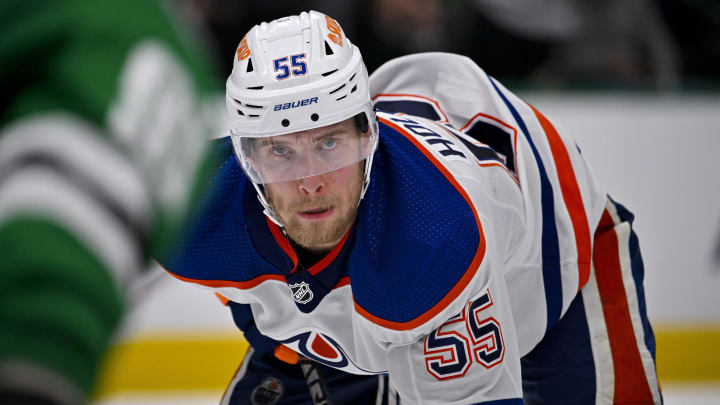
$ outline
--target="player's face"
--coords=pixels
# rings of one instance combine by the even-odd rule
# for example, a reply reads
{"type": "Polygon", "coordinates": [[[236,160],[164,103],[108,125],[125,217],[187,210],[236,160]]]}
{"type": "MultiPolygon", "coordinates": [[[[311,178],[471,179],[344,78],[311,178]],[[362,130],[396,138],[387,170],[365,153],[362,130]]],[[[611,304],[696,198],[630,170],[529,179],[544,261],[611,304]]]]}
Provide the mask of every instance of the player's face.
{"type": "MultiPolygon", "coordinates": [[[[291,181],[271,183],[265,185],[271,205],[284,224],[286,232],[291,239],[300,245],[315,251],[328,251],[339,242],[352,225],[357,215],[357,207],[362,187],[364,160],[324,173],[291,181]]],[[[330,146],[327,142],[328,136],[332,137],[340,133],[354,132],[352,136],[359,136],[358,130],[354,127],[352,119],[337,124],[289,135],[291,137],[303,137],[302,142],[295,138],[293,142],[305,144],[320,144],[330,146]]],[[[359,153],[359,149],[354,153],[359,153]]]]}

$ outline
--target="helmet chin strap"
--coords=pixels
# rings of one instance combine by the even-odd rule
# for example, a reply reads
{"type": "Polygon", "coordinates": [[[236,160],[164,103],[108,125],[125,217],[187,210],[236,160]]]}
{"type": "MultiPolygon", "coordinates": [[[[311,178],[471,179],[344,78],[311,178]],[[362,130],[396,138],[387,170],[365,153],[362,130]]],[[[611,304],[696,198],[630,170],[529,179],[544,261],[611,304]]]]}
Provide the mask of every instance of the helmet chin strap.
{"type": "Polygon", "coordinates": [[[264,190],[258,184],[251,180],[251,184],[252,183],[256,191],[258,200],[264,208],[263,213],[273,222],[281,228],[284,228],[284,226],[278,215],[275,213],[270,203],[266,199],[264,190]]]}
{"type": "Polygon", "coordinates": [[[370,175],[371,169],[374,153],[371,153],[366,159],[364,163],[364,172],[362,189],[358,201],[357,206],[359,206],[366,192],[370,182],[370,175]]]}

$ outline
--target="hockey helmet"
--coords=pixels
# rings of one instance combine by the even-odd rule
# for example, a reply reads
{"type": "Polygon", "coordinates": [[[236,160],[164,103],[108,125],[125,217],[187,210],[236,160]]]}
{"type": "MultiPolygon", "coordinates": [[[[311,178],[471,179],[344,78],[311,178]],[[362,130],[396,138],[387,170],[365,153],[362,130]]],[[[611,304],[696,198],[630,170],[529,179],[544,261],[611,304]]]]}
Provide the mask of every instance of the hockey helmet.
{"type": "Polygon", "coordinates": [[[376,150],[378,129],[370,98],[367,71],[358,48],[351,43],[335,20],[319,12],[311,11],[295,16],[285,17],[253,27],[241,41],[234,57],[233,70],[226,84],[226,103],[232,125],[231,136],[237,157],[248,176],[254,183],[261,184],[294,180],[331,171],[368,158],[376,150]],[[347,136],[335,145],[345,145],[344,153],[327,154],[327,143],[314,148],[323,154],[310,152],[318,160],[312,164],[301,165],[301,150],[292,149],[294,162],[290,162],[287,145],[293,137],[283,136],[342,122],[359,114],[360,118],[355,120],[365,134],[361,136],[347,136]],[[273,146],[279,143],[285,145],[280,149],[273,146]]]}
{"type": "Polygon", "coordinates": [[[378,127],[369,92],[368,74],[358,48],[351,43],[335,20],[317,11],[310,11],[254,26],[241,40],[234,56],[233,69],[226,83],[226,103],[232,126],[230,135],[236,156],[243,169],[254,185],[268,217],[282,226],[267,200],[262,188],[263,184],[295,180],[328,172],[365,160],[361,199],[369,184],[372,157],[378,142],[378,127]],[[340,134],[329,141],[324,137],[308,140],[305,136],[310,130],[339,123],[353,117],[358,130],[340,134]]]}

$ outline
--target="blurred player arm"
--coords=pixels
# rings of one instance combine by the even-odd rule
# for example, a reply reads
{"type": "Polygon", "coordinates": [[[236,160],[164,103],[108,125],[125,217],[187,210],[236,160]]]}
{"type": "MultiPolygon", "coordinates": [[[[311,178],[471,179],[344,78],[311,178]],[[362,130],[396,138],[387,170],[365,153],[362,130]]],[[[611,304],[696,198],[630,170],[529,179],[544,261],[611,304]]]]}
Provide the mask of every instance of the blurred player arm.
{"type": "Polygon", "coordinates": [[[185,202],[190,187],[177,187],[195,176],[205,135],[198,128],[195,100],[187,87],[210,81],[203,62],[191,61],[196,56],[179,37],[164,11],[155,2],[113,3],[85,1],[63,2],[39,1],[31,2],[3,2],[0,8],[0,61],[0,85],[4,89],[0,98],[0,326],[0,403],[84,404],[96,378],[96,371],[125,307],[126,283],[144,268],[149,257],[164,244],[163,234],[171,233],[170,221],[181,213],[182,204],[168,205],[167,201],[185,202]],[[195,136],[195,142],[179,139],[184,135],[195,136]]]}

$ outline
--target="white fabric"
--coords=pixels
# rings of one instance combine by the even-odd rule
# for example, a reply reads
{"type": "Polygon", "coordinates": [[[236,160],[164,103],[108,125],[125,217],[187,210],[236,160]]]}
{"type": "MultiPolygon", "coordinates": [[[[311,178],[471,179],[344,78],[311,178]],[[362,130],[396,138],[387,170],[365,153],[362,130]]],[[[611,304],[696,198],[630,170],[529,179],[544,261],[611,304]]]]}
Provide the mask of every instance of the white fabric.
{"type": "MultiPolygon", "coordinates": [[[[542,265],[542,239],[544,218],[542,209],[540,171],[536,154],[544,167],[553,193],[554,223],[548,224],[557,230],[563,313],[577,293],[579,284],[578,247],[576,241],[577,224],[571,219],[553,151],[537,115],[529,106],[486,75],[466,57],[438,53],[414,55],[396,59],[378,69],[371,78],[371,94],[375,101],[407,100],[422,101],[439,114],[439,123],[412,116],[378,113],[378,119],[412,142],[463,193],[481,225],[486,247],[477,269],[453,298],[441,303],[426,317],[405,328],[377,320],[359,310],[350,285],[335,288],[309,313],[300,312],[285,282],[271,278],[244,290],[232,286],[216,288],[222,295],[234,301],[250,304],[256,324],[262,333],[276,340],[296,339],[286,345],[296,350],[320,355],[323,347],[332,355],[328,362],[348,360],[342,370],[360,374],[389,373],[391,383],[405,403],[462,404],[521,397],[520,356],[529,352],[544,336],[547,316],[542,265]],[[515,174],[498,162],[476,158],[463,139],[475,148],[483,148],[452,128],[467,129],[476,120],[485,120],[507,135],[516,167],[515,174]],[[503,98],[512,105],[529,132],[525,133],[503,98]],[[472,325],[489,327],[481,330],[498,332],[474,336],[472,325]],[[472,307],[488,296],[490,302],[473,312],[472,307]],[[501,359],[492,357],[500,344],[503,348],[501,359]],[[435,134],[431,137],[442,142],[429,142],[423,132],[435,134]],[[464,362],[461,353],[468,353],[470,360],[464,362]]],[[[587,224],[586,235],[590,243],[606,201],[606,194],[597,184],[574,143],[561,136],[558,146],[568,155],[583,207],[579,215],[587,224]]]]}
{"type": "MultiPolygon", "coordinates": [[[[516,323],[521,356],[527,354],[542,338],[545,332],[547,315],[541,266],[542,262],[541,238],[544,218],[541,209],[541,186],[538,167],[532,150],[519,124],[493,86],[497,87],[519,113],[541,158],[553,189],[555,220],[559,241],[561,262],[563,314],[577,293],[578,280],[577,250],[574,230],[565,205],[554,159],[545,133],[530,106],[503,87],[500,83],[494,82],[467,57],[443,53],[424,53],[397,58],[381,66],[371,76],[371,94],[375,102],[415,97],[432,103],[444,119],[455,128],[470,128],[472,123],[478,120],[492,121],[515,138],[517,173],[522,194],[522,203],[514,205],[515,209],[523,211],[525,232],[516,234],[512,248],[504,251],[505,273],[516,323]]],[[[560,133],[563,144],[569,156],[583,203],[591,240],[605,205],[606,193],[595,180],[591,170],[573,142],[560,133]]]]}

